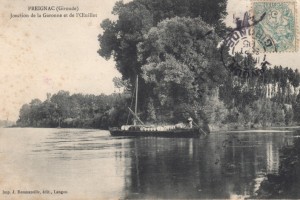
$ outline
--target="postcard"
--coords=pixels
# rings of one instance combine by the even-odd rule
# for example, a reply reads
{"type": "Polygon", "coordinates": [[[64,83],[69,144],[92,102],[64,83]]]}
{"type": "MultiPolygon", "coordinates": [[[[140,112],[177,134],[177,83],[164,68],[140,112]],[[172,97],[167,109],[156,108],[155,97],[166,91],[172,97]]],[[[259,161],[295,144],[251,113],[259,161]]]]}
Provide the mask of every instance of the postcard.
{"type": "Polygon", "coordinates": [[[77,200],[125,199],[299,199],[300,170],[300,103],[299,0],[133,0],[2,0],[0,27],[0,190],[0,199],[77,200]]]}

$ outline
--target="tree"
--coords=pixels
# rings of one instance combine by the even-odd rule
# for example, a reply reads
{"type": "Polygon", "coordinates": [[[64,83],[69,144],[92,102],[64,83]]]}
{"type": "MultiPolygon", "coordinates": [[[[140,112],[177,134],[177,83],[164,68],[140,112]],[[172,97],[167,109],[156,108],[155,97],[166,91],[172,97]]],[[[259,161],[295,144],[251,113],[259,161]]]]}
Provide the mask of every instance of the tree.
{"type": "Polygon", "coordinates": [[[22,127],[23,126],[30,126],[31,117],[30,114],[31,113],[30,106],[29,104],[24,104],[21,108],[19,112],[19,119],[17,121],[17,125],[22,127]]]}
{"type": "Polygon", "coordinates": [[[154,102],[152,98],[149,98],[149,100],[147,106],[147,114],[146,112],[147,117],[147,121],[150,122],[155,122],[157,120],[156,115],[155,107],[154,106],[154,102]]]}
{"type": "MultiPolygon", "coordinates": [[[[156,26],[164,20],[167,19],[177,17],[187,17],[196,18],[201,17],[207,23],[211,25],[210,31],[214,28],[219,34],[224,27],[225,27],[222,21],[226,15],[226,10],[227,0],[214,0],[210,1],[202,0],[134,0],[127,3],[119,0],[115,5],[112,13],[118,16],[118,20],[114,21],[107,19],[102,21],[101,26],[104,31],[98,38],[100,44],[99,55],[107,59],[113,58],[116,62],[116,67],[122,75],[122,80],[129,81],[132,88],[135,84],[136,76],[143,74],[142,67],[148,63],[147,59],[150,55],[142,54],[139,51],[139,47],[144,44],[150,29],[156,26]]],[[[152,85],[140,79],[139,88],[144,88],[139,90],[139,108],[146,110],[148,105],[147,100],[149,97],[153,95],[152,85]]],[[[205,92],[209,90],[210,88],[204,87],[198,89],[205,92]]],[[[214,78],[214,74],[203,72],[212,78],[214,78]]],[[[168,66],[173,64],[170,58],[168,66]]],[[[196,37],[204,37],[204,35],[199,35],[196,37]]],[[[183,90],[178,90],[179,95],[183,90]]],[[[178,87],[172,89],[177,91],[178,87]]],[[[196,54],[192,57],[197,58],[196,54]]],[[[170,57],[175,55],[169,54],[170,57]]],[[[202,54],[199,59],[203,58],[202,54]]],[[[173,60],[177,59],[176,55],[173,60]]],[[[185,38],[183,34],[181,38],[185,38]]],[[[210,45],[216,45],[215,43],[210,45]]]]}
{"type": "Polygon", "coordinates": [[[107,19],[102,21],[101,26],[104,30],[103,34],[99,35],[98,39],[100,43],[99,55],[107,59],[113,58],[116,62],[116,66],[122,75],[124,80],[130,80],[131,84],[134,85],[136,75],[141,74],[141,66],[146,63],[138,61],[137,45],[145,40],[145,36],[152,27],[154,27],[163,20],[168,18],[172,18],[177,16],[182,17],[189,17],[196,18],[200,16],[203,20],[220,31],[224,25],[222,22],[226,15],[226,10],[227,0],[213,0],[209,1],[203,0],[134,0],[128,3],[123,3],[123,1],[118,1],[115,5],[112,13],[118,16],[118,20],[114,21],[107,19]]]}
{"type": "Polygon", "coordinates": [[[140,62],[146,62],[142,67],[142,76],[147,85],[151,86],[152,93],[156,101],[155,106],[169,112],[175,109],[173,108],[183,103],[188,104],[195,108],[197,103],[205,103],[207,95],[211,95],[213,89],[222,84],[224,79],[228,73],[221,63],[219,51],[217,45],[220,38],[214,33],[213,28],[204,22],[199,18],[184,18],[176,17],[171,19],[167,19],[161,22],[155,27],[151,28],[145,38],[144,42],[139,43],[138,49],[140,62]]]}
{"type": "Polygon", "coordinates": [[[116,66],[122,75],[124,80],[128,80],[129,79],[131,83],[134,83],[136,75],[140,73],[140,65],[137,60],[137,44],[143,40],[143,35],[152,27],[153,23],[152,19],[152,15],[148,9],[142,4],[138,1],[134,1],[124,4],[121,0],[114,5],[113,14],[118,15],[119,18],[117,22],[113,22],[108,19],[104,20],[101,24],[101,26],[104,30],[104,33],[99,35],[100,49],[98,52],[103,58],[110,59],[112,55],[116,62],[116,66]]]}
{"type": "Polygon", "coordinates": [[[228,110],[222,101],[218,98],[218,93],[217,95],[213,95],[209,97],[208,98],[203,109],[204,113],[206,114],[207,122],[211,124],[217,125],[223,123],[229,113],[228,110]]]}
{"type": "MultiPolygon", "coordinates": [[[[59,91],[58,93],[53,95],[50,100],[55,105],[56,111],[58,115],[58,117],[62,119],[66,119],[66,118],[70,117],[70,112],[71,110],[69,102],[70,95],[69,92],[65,91],[59,91]]],[[[57,120],[59,120],[58,118],[57,120]]]]}
{"type": "Polygon", "coordinates": [[[295,103],[293,105],[294,117],[294,121],[298,123],[300,123],[300,92],[297,96],[295,103]]]}

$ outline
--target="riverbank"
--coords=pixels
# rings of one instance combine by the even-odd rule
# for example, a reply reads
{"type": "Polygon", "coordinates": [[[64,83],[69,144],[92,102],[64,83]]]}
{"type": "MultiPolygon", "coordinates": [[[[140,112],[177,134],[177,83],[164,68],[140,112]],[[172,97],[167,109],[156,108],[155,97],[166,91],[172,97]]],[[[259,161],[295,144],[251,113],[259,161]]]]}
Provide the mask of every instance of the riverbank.
{"type": "Polygon", "coordinates": [[[228,123],[230,124],[214,125],[209,125],[209,128],[211,132],[237,131],[257,130],[270,130],[276,128],[276,129],[293,128],[300,128],[300,127],[298,124],[294,123],[287,126],[288,125],[282,124],[268,124],[267,126],[257,125],[259,124],[246,125],[242,125],[234,123],[228,123]]]}
{"type": "MultiPolygon", "coordinates": [[[[242,126],[235,124],[226,124],[228,125],[219,126],[215,126],[209,125],[209,129],[211,133],[230,132],[268,132],[272,131],[273,132],[277,132],[273,129],[278,129],[278,132],[283,132],[282,128],[283,129],[300,129],[300,126],[297,126],[296,124],[288,126],[277,126],[279,125],[271,126],[264,126],[266,127],[261,126],[257,126],[253,127],[249,126],[242,126]]],[[[107,128],[102,128],[104,129],[99,128],[89,127],[37,127],[23,126],[11,125],[13,126],[3,127],[6,128],[50,128],[69,129],[84,129],[103,130],[110,130],[107,128]]],[[[286,131],[289,132],[291,131],[286,131]]]]}
{"type": "Polygon", "coordinates": [[[261,184],[256,195],[252,198],[261,199],[283,199],[281,198],[288,199],[300,199],[300,176],[299,178],[300,172],[300,138],[296,137],[292,146],[287,146],[283,147],[280,151],[280,164],[278,174],[268,174],[265,180],[261,184]]]}

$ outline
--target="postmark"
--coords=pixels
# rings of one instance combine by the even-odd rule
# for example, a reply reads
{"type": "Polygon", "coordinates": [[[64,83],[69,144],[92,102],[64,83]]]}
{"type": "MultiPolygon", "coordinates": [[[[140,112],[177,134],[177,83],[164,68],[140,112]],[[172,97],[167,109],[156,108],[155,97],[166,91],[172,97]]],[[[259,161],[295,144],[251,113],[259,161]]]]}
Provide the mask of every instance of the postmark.
{"type": "Polygon", "coordinates": [[[256,20],[251,14],[250,16],[251,12],[245,12],[242,21],[237,17],[236,24],[236,28],[232,30],[228,31],[228,35],[223,39],[221,46],[221,58],[224,65],[227,69],[231,71],[235,75],[246,78],[248,77],[259,76],[263,74],[269,64],[266,58],[267,48],[271,49],[275,52],[275,45],[271,37],[267,38],[271,40],[271,43],[263,43],[260,47],[254,39],[255,32],[253,27],[261,22],[265,18],[266,14],[262,13],[256,20]]]}
{"type": "Polygon", "coordinates": [[[297,37],[296,8],[296,2],[292,1],[287,1],[281,0],[277,1],[259,0],[251,0],[252,8],[252,13],[255,18],[265,13],[265,18],[253,26],[254,35],[254,40],[256,45],[260,52],[293,52],[297,51],[297,37]],[[275,44],[275,48],[273,47],[275,44]]]}

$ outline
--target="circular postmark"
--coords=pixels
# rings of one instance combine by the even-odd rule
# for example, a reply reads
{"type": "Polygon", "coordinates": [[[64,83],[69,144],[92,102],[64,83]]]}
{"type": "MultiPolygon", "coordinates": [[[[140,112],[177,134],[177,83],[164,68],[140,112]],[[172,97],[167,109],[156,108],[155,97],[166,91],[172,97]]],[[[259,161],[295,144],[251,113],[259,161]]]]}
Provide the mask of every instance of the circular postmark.
{"type": "Polygon", "coordinates": [[[262,14],[258,20],[255,20],[255,18],[249,16],[248,12],[245,12],[243,20],[236,20],[237,28],[230,31],[226,38],[221,42],[221,58],[223,63],[226,68],[238,76],[247,77],[258,76],[262,74],[270,63],[266,60],[266,53],[269,48],[276,48],[274,41],[270,36],[266,35],[262,32],[255,32],[255,29],[253,27],[260,23],[264,18],[266,14],[262,14]],[[258,44],[256,37],[261,36],[260,44],[258,44]],[[263,51],[261,51],[261,46],[263,47],[263,51]]]}

